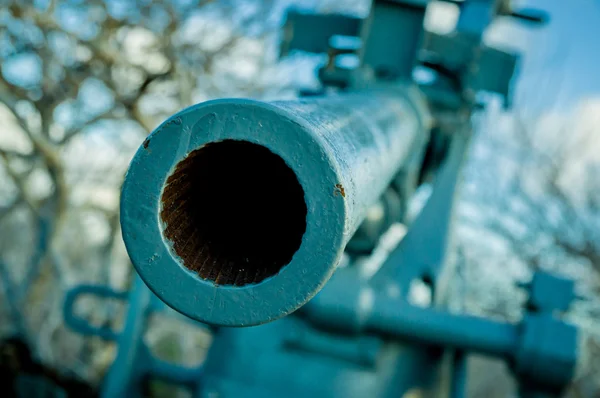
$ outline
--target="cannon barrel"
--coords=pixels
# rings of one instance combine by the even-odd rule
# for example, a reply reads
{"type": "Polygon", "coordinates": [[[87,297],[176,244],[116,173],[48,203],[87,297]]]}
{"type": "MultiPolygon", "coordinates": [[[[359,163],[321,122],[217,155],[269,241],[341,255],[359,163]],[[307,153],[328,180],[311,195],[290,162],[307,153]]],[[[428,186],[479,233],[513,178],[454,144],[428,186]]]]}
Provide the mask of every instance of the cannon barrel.
{"type": "Polygon", "coordinates": [[[422,141],[429,129],[428,113],[419,92],[413,87],[400,86],[392,89],[374,89],[331,96],[272,102],[237,99],[213,100],[190,107],[169,118],[149,136],[134,156],[124,182],[121,200],[121,220],[124,240],[130,257],[140,276],[155,294],[173,308],[194,319],[214,325],[233,326],[251,326],[274,320],[299,308],[321,289],[335,270],[345,246],[362,221],[371,205],[375,204],[398,172],[408,161],[415,142],[422,141]]]}

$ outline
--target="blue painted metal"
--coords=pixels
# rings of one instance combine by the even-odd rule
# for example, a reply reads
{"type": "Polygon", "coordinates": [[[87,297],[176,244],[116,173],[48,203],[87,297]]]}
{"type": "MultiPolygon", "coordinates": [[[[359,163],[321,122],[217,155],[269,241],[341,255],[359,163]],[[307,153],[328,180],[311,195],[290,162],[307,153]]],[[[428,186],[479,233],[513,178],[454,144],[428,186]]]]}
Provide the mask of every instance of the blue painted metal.
{"type": "Polygon", "coordinates": [[[537,271],[534,275],[531,281],[524,285],[528,293],[528,302],[527,304],[532,311],[536,312],[552,314],[554,312],[564,312],[568,310],[570,306],[576,298],[574,281],[562,278],[542,271],[537,271]]]}
{"type": "Polygon", "coordinates": [[[294,51],[299,51],[315,53],[327,53],[330,38],[335,35],[352,36],[358,36],[362,22],[362,19],[355,16],[336,14],[322,15],[299,9],[291,9],[287,12],[285,24],[283,28],[283,38],[280,51],[283,57],[294,51]]]}
{"type": "Polygon", "coordinates": [[[390,299],[364,289],[354,294],[338,295],[322,294],[309,303],[310,321],[327,328],[334,328],[359,332],[372,332],[379,335],[391,336],[399,339],[487,354],[491,356],[511,357],[519,343],[520,331],[516,325],[489,320],[478,317],[454,314],[429,308],[421,308],[404,303],[400,300],[390,299]],[[370,308],[361,305],[361,299],[370,303],[370,308]]]}
{"type": "Polygon", "coordinates": [[[75,303],[83,296],[95,296],[102,299],[115,299],[123,301],[127,300],[128,294],[127,292],[116,291],[107,286],[95,285],[89,285],[81,284],[72,289],[67,292],[63,306],[63,311],[65,324],[82,335],[89,336],[96,336],[106,340],[118,340],[119,333],[115,331],[109,326],[97,326],[91,325],[87,320],[75,314],[75,303]]]}
{"type": "Polygon", "coordinates": [[[498,7],[502,6],[502,2],[497,0],[473,0],[462,3],[456,30],[461,33],[474,36],[480,38],[485,30],[492,22],[498,12],[498,7]]]}
{"type": "Polygon", "coordinates": [[[365,44],[361,48],[360,57],[361,63],[369,74],[373,73],[378,80],[387,81],[395,81],[399,79],[411,79],[413,69],[416,65],[418,52],[421,47],[421,40],[423,33],[423,23],[428,0],[409,1],[375,0],[372,5],[371,11],[362,26],[361,35],[365,44]],[[403,45],[393,45],[402,40],[403,45]]]}
{"type": "Polygon", "coordinates": [[[140,279],[136,276],[131,291],[116,291],[106,286],[90,285],[80,285],[71,290],[67,294],[64,305],[65,323],[74,330],[86,336],[95,336],[117,343],[118,349],[114,362],[105,378],[101,394],[102,397],[144,397],[144,387],[148,379],[154,379],[161,380],[193,390],[198,389],[201,382],[202,367],[192,368],[170,363],[155,357],[150,350],[144,339],[144,333],[151,315],[162,312],[166,309],[164,303],[156,298],[140,279]],[[120,331],[114,330],[109,327],[100,327],[89,324],[86,320],[75,314],[74,308],[77,301],[85,295],[94,296],[100,299],[114,299],[127,301],[129,305],[124,326],[120,331]]]}
{"type": "MultiPolygon", "coordinates": [[[[409,92],[401,87],[294,101],[266,103],[246,100],[226,100],[210,101],[187,109],[167,121],[148,137],[146,144],[135,155],[123,186],[121,209],[121,219],[125,243],[132,261],[141,277],[155,293],[168,304],[189,317],[215,325],[249,326],[271,321],[294,311],[311,298],[327,281],[335,269],[344,247],[363,219],[369,206],[377,201],[410,154],[413,141],[425,134],[426,114],[420,114],[408,97],[409,92]],[[303,190],[307,210],[305,232],[300,246],[289,263],[283,267],[275,277],[241,287],[219,284],[203,278],[187,269],[164,235],[160,220],[161,198],[167,179],[176,165],[188,157],[191,152],[208,144],[236,140],[260,145],[282,158],[296,176],[303,190]]],[[[233,166],[243,168],[245,160],[231,159],[233,166]]],[[[220,258],[214,267],[228,267],[220,258]]]]}
{"type": "Polygon", "coordinates": [[[453,371],[451,379],[451,383],[449,395],[449,398],[462,398],[466,397],[467,369],[467,357],[464,352],[460,351],[456,351],[453,356],[453,371]]]}
{"type": "Polygon", "coordinates": [[[523,337],[514,364],[514,372],[525,381],[521,387],[529,395],[533,395],[537,392],[542,392],[551,396],[559,396],[563,386],[573,378],[577,359],[579,338],[577,328],[570,324],[563,322],[558,316],[568,310],[571,304],[576,298],[573,281],[558,277],[542,271],[537,271],[531,281],[524,286],[528,293],[527,307],[529,311],[528,315],[524,320],[523,337]]]}
{"type": "Polygon", "coordinates": [[[572,379],[578,356],[578,330],[556,316],[567,309],[574,297],[572,282],[537,272],[528,287],[529,299],[526,315],[517,324],[446,312],[447,291],[454,271],[446,260],[456,192],[471,134],[470,115],[478,107],[474,95],[482,90],[497,93],[510,105],[511,89],[519,56],[484,46],[483,33],[497,15],[533,22],[543,21],[542,13],[512,10],[507,0],[468,0],[456,2],[462,11],[455,32],[446,36],[424,31],[422,26],[428,0],[374,0],[369,16],[315,15],[300,11],[289,11],[283,37],[282,55],[297,50],[328,54],[328,62],[317,72],[324,87],[338,89],[335,94],[272,103],[235,99],[211,101],[191,107],[171,117],[149,136],[133,159],[123,187],[121,213],[124,241],[139,276],[126,300],[131,304],[123,332],[93,327],[72,314],[73,304],[80,295],[92,294],[124,300],[126,294],[99,287],[81,286],[68,294],[64,309],[67,324],[84,334],[116,340],[120,350],[104,384],[104,397],[136,396],[147,378],[160,378],[183,385],[199,397],[306,397],[397,397],[416,390],[435,391],[435,396],[464,397],[466,386],[466,357],[473,352],[503,359],[510,364],[523,396],[555,396],[572,379]],[[203,369],[187,369],[153,359],[142,339],[148,315],[163,308],[158,298],[188,317],[215,325],[256,327],[217,329],[203,369]],[[404,223],[409,231],[384,261],[375,264],[379,237],[396,222],[404,223]],[[405,207],[420,183],[433,178],[433,193],[415,220],[407,218],[405,207]],[[431,304],[417,307],[410,292],[416,282],[431,288],[431,304]],[[417,65],[435,72],[434,81],[417,87],[410,76],[417,65]],[[217,230],[227,227],[225,243],[201,228],[204,223],[217,230]],[[254,246],[249,256],[237,246],[239,231],[254,246]],[[280,253],[288,246],[293,248],[283,262],[258,252],[280,253]],[[289,244],[289,232],[300,225],[297,243],[289,244]],[[262,224],[276,226],[261,242],[262,224]],[[448,386],[440,382],[443,372],[452,376],[448,386]],[[207,154],[221,147],[217,162],[207,154]],[[248,218],[240,209],[261,216],[248,218]],[[268,159],[279,159],[253,170],[268,159]],[[206,198],[217,195],[218,200],[208,203],[206,198]],[[345,249],[348,261],[339,262],[345,249]]]}

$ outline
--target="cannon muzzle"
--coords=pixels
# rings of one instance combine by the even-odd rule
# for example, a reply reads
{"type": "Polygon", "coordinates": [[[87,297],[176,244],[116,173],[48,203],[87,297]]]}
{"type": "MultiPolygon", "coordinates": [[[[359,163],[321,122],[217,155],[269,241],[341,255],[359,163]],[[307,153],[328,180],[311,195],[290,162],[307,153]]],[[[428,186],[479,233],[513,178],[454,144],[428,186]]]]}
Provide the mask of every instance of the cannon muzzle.
{"type": "Polygon", "coordinates": [[[121,219],[124,238],[129,255],[140,276],[155,294],[173,308],[192,318],[214,325],[245,326],[261,324],[281,317],[299,308],[318,292],[334,272],[346,244],[365,216],[368,208],[375,203],[410,156],[413,144],[427,133],[427,113],[416,91],[405,88],[374,90],[326,97],[267,103],[240,99],[209,101],[186,109],[167,120],[148,137],[135,155],[125,179],[121,201],[121,219]]]}

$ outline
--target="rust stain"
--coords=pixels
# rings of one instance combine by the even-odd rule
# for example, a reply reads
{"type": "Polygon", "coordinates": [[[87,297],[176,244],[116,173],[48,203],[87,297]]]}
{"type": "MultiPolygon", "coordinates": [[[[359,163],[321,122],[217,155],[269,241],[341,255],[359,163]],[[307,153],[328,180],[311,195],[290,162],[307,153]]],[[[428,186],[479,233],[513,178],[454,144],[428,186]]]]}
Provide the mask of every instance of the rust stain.
{"type": "Polygon", "coordinates": [[[345,190],[342,184],[336,184],[335,187],[334,192],[334,196],[341,195],[344,199],[345,197],[345,190]]]}

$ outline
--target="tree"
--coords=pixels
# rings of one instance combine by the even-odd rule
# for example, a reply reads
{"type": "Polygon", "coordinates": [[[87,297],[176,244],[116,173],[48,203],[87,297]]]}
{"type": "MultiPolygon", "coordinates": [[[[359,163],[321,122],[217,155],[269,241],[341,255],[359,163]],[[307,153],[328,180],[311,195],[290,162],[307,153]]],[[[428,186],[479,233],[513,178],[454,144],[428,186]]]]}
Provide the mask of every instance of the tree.
{"type": "MultiPolygon", "coordinates": [[[[131,268],[121,240],[118,213],[119,188],[130,159],[149,131],[171,114],[194,103],[222,95],[266,96],[283,90],[290,82],[289,64],[275,65],[277,51],[275,37],[280,21],[273,18],[273,3],[266,1],[222,1],[166,0],[161,2],[141,1],[103,1],[51,0],[33,2],[3,1],[0,13],[0,213],[0,303],[0,327],[2,334],[17,332],[25,337],[45,362],[80,371],[84,377],[97,378],[99,369],[109,361],[102,344],[84,341],[66,330],[62,322],[61,306],[64,293],[73,283],[84,281],[126,288],[131,268]],[[96,360],[103,362],[102,366],[93,365],[96,360]]],[[[82,307],[99,309],[93,311],[94,322],[105,323],[114,320],[100,304],[88,302],[82,307]]]]}

